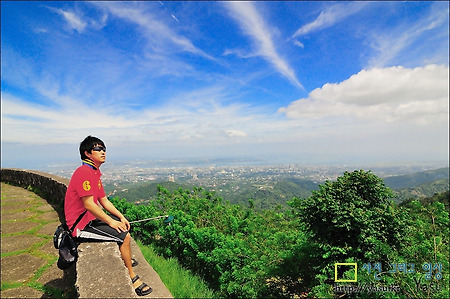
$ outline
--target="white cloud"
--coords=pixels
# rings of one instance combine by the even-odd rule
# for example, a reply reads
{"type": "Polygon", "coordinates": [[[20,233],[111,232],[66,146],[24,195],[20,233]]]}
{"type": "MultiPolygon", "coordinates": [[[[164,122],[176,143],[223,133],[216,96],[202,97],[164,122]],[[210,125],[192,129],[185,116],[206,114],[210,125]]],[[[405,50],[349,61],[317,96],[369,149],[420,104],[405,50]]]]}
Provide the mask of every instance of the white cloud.
{"type": "Polygon", "coordinates": [[[293,42],[295,46],[297,46],[301,48],[304,48],[304,44],[301,42],[297,40],[293,40],[295,41],[293,42]]]}
{"type": "Polygon", "coordinates": [[[430,65],[429,66],[410,69],[402,67],[379,68],[364,70],[340,83],[326,84],[321,88],[317,88],[310,93],[308,98],[304,98],[293,102],[288,106],[279,109],[280,112],[285,113],[287,117],[295,119],[319,119],[334,118],[338,119],[357,118],[367,121],[372,120],[381,120],[391,122],[409,122],[419,124],[425,124],[443,122],[448,118],[449,108],[448,103],[449,87],[448,83],[449,75],[449,68],[444,66],[430,65]]]}
{"type": "Polygon", "coordinates": [[[238,23],[246,34],[251,37],[257,46],[254,54],[252,55],[261,56],[269,62],[276,70],[293,84],[298,87],[303,89],[302,85],[297,79],[294,71],[287,61],[280,56],[276,49],[274,41],[270,31],[273,31],[258,12],[254,5],[250,2],[226,2],[224,3],[229,10],[231,15],[238,23]]]}
{"type": "Polygon", "coordinates": [[[311,92],[307,98],[300,99],[285,107],[278,109],[280,113],[291,119],[290,142],[293,151],[309,159],[323,162],[344,161],[351,164],[361,160],[368,164],[372,161],[384,162],[409,163],[416,161],[448,160],[449,124],[449,68],[445,66],[430,65],[425,67],[415,68],[394,67],[379,69],[364,70],[339,83],[327,84],[311,92]]]}
{"type": "Polygon", "coordinates": [[[304,35],[327,28],[343,20],[347,17],[351,15],[356,13],[365,7],[369,3],[363,2],[352,2],[347,4],[337,4],[330,6],[326,6],[326,7],[313,22],[306,24],[301,27],[293,34],[292,38],[304,35]]]}
{"type": "Polygon", "coordinates": [[[229,129],[231,130],[226,130],[225,132],[227,136],[232,137],[246,137],[247,135],[246,133],[240,130],[239,130],[229,129]]]}
{"type": "Polygon", "coordinates": [[[66,10],[49,7],[49,9],[61,15],[70,27],[71,29],[75,30],[79,33],[83,32],[87,26],[87,22],[84,20],[82,15],[73,11],[66,10]]]}

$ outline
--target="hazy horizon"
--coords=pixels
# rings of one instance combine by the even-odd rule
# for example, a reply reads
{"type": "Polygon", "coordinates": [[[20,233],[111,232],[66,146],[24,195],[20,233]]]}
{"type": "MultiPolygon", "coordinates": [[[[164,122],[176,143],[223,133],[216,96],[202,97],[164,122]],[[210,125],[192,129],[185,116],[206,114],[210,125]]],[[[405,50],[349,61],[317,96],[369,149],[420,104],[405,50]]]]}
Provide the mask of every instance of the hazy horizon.
{"type": "MultiPolygon", "coordinates": [[[[242,167],[277,166],[281,167],[294,166],[309,168],[314,167],[325,169],[340,168],[350,171],[357,169],[363,169],[367,170],[396,168],[401,169],[411,169],[411,173],[423,169],[429,170],[450,167],[449,162],[436,160],[420,161],[386,162],[357,162],[349,163],[323,162],[305,162],[283,159],[278,160],[246,157],[179,157],[146,159],[130,158],[129,160],[119,157],[111,159],[108,156],[106,161],[101,168],[104,173],[114,171],[125,166],[138,169],[157,168],[165,169],[174,168],[185,168],[236,167],[242,167]]],[[[72,171],[81,165],[81,161],[78,157],[74,159],[45,161],[36,161],[26,160],[16,163],[2,163],[1,168],[15,168],[33,170],[47,172],[54,172],[58,170],[72,171]]]]}

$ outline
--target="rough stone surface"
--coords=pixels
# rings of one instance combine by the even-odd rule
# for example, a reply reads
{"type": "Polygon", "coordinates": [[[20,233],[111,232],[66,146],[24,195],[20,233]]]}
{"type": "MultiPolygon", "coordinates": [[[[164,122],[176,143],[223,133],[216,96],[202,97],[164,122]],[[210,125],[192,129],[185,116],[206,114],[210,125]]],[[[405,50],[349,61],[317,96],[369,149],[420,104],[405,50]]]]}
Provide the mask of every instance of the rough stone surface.
{"type": "Polygon", "coordinates": [[[50,211],[54,213],[55,212],[54,208],[51,205],[45,204],[44,205],[37,207],[36,210],[44,212],[48,212],[50,211]]]}
{"type": "Polygon", "coordinates": [[[56,259],[59,255],[59,253],[57,249],[55,249],[53,242],[53,240],[49,240],[45,243],[39,248],[37,250],[51,256],[54,256],[56,259]]]}
{"type": "Polygon", "coordinates": [[[51,236],[53,235],[56,229],[60,224],[60,222],[51,222],[53,223],[49,223],[40,228],[37,232],[39,234],[51,236]]]}
{"type": "Polygon", "coordinates": [[[51,221],[55,219],[58,219],[58,215],[57,212],[53,211],[49,212],[46,212],[40,215],[39,218],[42,220],[47,221],[51,221]]]}
{"type": "Polygon", "coordinates": [[[79,258],[76,264],[77,277],[76,284],[80,298],[127,298],[134,297],[134,292],[128,272],[124,265],[119,252],[117,244],[112,242],[101,242],[97,243],[82,243],[79,247],[79,258]]]}
{"type": "Polygon", "coordinates": [[[35,270],[45,265],[47,262],[43,259],[33,256],[26,254],[20,254],[22,255],[8,256],[1,259],[1,277],[2,281],[17,282],[23,282],[29,280],[33,275],[35,270]]]}
{"type": "Polygon", "coordinates": [[[36,236],[26,235],[19,235],[15,236],[10,236],[2,237],[1,240],[1,252],[3,253],[7,253],[22,250],[28,249],[31,246],[36,243],[42,242],[44,240],[41,238],[36,236]]]}
{"type": "Polygon", "coordinates": [[[9,182],[22,187],[27,188],[29,185],[38,190],[43,194],[44,198],[50,201],[57,202],[63,202],[65,195],[65,193],[69,180],[67,179],[41,172],[31,170],[11,169],[2,169],[1,178],[2,181],[9,182]]]}
{"type": "MultiPolygon", "coordinates": [[[[127,270],[120,256],[117,244],[112,242],[102,243],[82,243],[79,247],[79,258],[77,264],[77,279],[76,284],[80,298],[142,298],[135,293],[127,270]]],[[[150,294],[145,296],[145,298],[174,298],[168,290],[152,267],[147,263],[136,242],[132,238],[131,245],[133,256],[139,263],[134,269],[135,273],[140,276],[141,281],[149,285],[154,290],[150,294]]]]}
{"type": "Polygon", "coordinates": [[[23,209],[24,204],[28,204],[28,202],[23,202],[25,203],[10,204],[6,204],[2,205],[1,210],[2,208],[2,213],[7,212],[16,212],[27,211],[23,209]]]}
{"type": "MultiPolygon", "coordinates": [[[[29,211],[20,211],[22,212],[10,213],[2,213],[1,217],[1,221],[3,222],[17,220],[22,220],[30,218],[36,215],[36,213],[33,213],[29,211]]],[[[2,209],[3,211],[3,206],[2,209]]]]}
{"type": "Polygon", "coordinates": [[[27,286],[22,286],[22,287],[1,291],[1,298],[47,298],[49,297],[44,297],[44,293],[41,291],[31,288],[27,286]]]}
{"type": "Polygon", "coordinates": [[[13,233],[24,232],[36,227],[40,225],[39,224],[34,222],[26,221],[12,221],[14,222],[1,223],[0,233],[7,231],[9,233],[13,233]]]}

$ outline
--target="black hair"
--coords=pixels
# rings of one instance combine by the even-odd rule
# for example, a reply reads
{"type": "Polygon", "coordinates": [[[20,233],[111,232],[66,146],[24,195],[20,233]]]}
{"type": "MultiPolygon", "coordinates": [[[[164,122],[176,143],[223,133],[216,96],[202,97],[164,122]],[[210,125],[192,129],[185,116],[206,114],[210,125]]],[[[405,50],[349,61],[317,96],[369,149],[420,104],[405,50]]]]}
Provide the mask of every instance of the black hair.
{"type": "Polygon", "coordinates": [[[99,145],[105,147],[106,147],[104,143],[101,139],[89,135],[80,143],[80,147],[79,149],[81,157],[82,160],[87,159],[89,158],[85,155],[85,151],[86,151],[90,153],[95,146],[99,145]]]}

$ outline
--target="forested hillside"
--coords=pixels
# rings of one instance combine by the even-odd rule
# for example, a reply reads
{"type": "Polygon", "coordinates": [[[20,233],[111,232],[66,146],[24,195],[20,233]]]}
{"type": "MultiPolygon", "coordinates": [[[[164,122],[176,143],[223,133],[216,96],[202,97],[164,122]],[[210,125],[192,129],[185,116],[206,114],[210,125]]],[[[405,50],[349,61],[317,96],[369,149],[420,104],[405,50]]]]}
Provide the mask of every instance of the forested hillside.
{"type": "Polygon", "coordinates": [[[222,187],[220,191],[215,192],[216,195],[230,201],[230,203],[237,204],[246,204],[251,198],[255,209],[273,209],[286,206],[287,201],[291,199],[295,196],[300,197],[307,197],[311,195],[311,191],[319,189],[317,184],[309,180],[294,178],[290,178],[274,182],[270,187],[249,184],[244,182],[235,182],[234,185],[228,184],[222,187]],[[237,191],[236,185],[240,186],[237,191]]]}
{"type": "Polygon", "coordinates": [[[416,201],[420,202],[423,206],[426,206],[434,203],[435,202],[439,202],[443,203],[447,211],[448,209],[449,211],[449,206],[450,190],[441,193],[437,193],[434,195],[430,197],[425,197],[418,199],[410,198],[404,201],[399,204],[402,208],[411,204],[411,202],[416,201]]]}
{"type": "Polygon", "coordinates": [[[234,205],[201,188],[169,190],[159,185],[157,199],[147,204],[135,205],[124,199],[112,198],[112,202],[132,221],[160,215],[174,215],[174,220],[169,226],[157,221],[142,222],[133,225],[132,234],[146,244],[152,243],[164,257],[176,257],[183,266],[202,276],[220,296],[244,298],[254,297],[307,298],[449,298],[449,292],[449,214],[442,202],[448,202],[448,192],[427,200],[418,201],[410,200],[399,207],[391,200],[394,196],[392,190],[385,185],[382,179],[371,173],[363,170],[345,173],[335,181],[327,181],[305,198],[293,197],[288,202],[289,209],[283,210],[255,210],[251,199],[246,205],[234,205]],[[346,263],[352,267],[337,267],[337,263],[346,263]]]}
{"type": "Polygon", "coordinates": [[[429,197],[437,193],[441,193],[449,190],[449,173],[450,169],[448,167],[439,169],[405,175],[389,177],[384,179],[385,184],[392,189],[393,189],[396,196],[394,199],[395,202],[400,203],[405,200],[412,198],[417,199],[429,197]]]}
{"type": "Polygon", "coordinates": [[[402,189],[394,190],[396,196],[393,200],[397,203],[400,203],[408,199],[421,199],[426,198],[435,194],[444,192],[449,190],[449,178],[445,179],[439,180],[415,186],[411,187],[402,189]]]}
{"type": "MultiPolygon", "coordinates": [[[[116,191],[114,195],[121,198],[126,198],[130,202],[141,204],[142,203],[148,203],[149,201],[156,200],[158,195],[158,186],[160,185],[170,191],[178,190],[180,188],[186,189],[192,187],[190,186],[184,185],[177,183],[167,181],[163,182],[155,182],[147,182],[124,184],[120,190],[116,191]]],[[[105,190],[107,193],[111,192],[113,188],[105,185],[105,190]]]]}
{"type": "Polygon", "coordinates": [[[398,190],[426,184],[427,183],[431,183],[435,181],[444,180],[449,180],[449,171],[450,171],[449,167],[445,167],[447,168],[443,168],[421,172],[405,175],[394,176],[388,177],[384,179],[385,184],[392,189],[398,190]]]}

